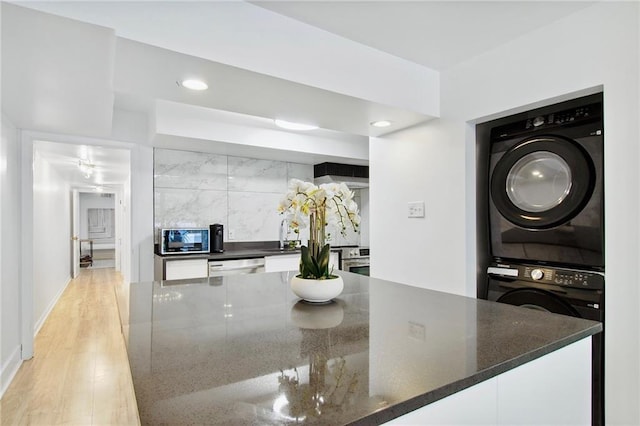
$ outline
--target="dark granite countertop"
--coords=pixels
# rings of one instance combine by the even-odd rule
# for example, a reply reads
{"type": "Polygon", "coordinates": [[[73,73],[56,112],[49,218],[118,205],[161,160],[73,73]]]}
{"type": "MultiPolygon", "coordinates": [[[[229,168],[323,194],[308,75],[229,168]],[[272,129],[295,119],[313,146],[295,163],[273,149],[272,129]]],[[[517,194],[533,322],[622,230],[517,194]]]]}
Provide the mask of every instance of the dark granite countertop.
{"type": "Polygon", "coordinates": [[[165,260],[194,259],[200,259],[205,258],[211,260],[227,260],[253,258],[265,257],[275,255],[296,254],[301,252],[299,250],[260,249],[246,249],[244,250],[230,250],[220,253],[168,254],[170,255],[165,255],[155,254],[165,260]]]}
{"type": "MultiPolygon", "coordinates": [[[[270,256],[275,256],[300,253],[300,249],[278,249],[278,242],[259,242],[255,243],[227,243],[225,246],[225,251],[221,253],[195,253],[173,254],[161,254],[156,251],[156,255],[165,261],[169,260],[192,259],[201,259],[205,258],[209,260],[229,260],[255,258],[270,256]]],[[[332,251],[341,252],[341,247],[332,247],[332,251]]]]}
{"type": "Polygon", "coordinates": [[[130,289],[119,289],[118,298],[140,417],[143,424],[224,424],[269,425],[298,423],[319,424],[380,424],[601,331],[600,323],[437,292],[340,271],[345,283],[344,292],[329,305],[313,306],[300,302],[288,287],[291,271],[201,279],[130,284],[130,289]]]}

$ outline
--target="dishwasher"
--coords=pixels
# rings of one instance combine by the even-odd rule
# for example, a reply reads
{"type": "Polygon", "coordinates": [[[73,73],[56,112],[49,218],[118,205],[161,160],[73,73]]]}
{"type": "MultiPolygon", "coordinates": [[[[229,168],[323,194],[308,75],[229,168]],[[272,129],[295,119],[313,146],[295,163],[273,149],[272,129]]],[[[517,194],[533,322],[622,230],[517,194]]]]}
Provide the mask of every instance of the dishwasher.
{"type": "Polygon", "coordinates": [[[208,261],[208,270],[209,277],[218,277],[223,276],[255,273],[264,272],[265,261],[263,257],[259,258],[241,259],[232,260],[214,261],[208,261]]]}

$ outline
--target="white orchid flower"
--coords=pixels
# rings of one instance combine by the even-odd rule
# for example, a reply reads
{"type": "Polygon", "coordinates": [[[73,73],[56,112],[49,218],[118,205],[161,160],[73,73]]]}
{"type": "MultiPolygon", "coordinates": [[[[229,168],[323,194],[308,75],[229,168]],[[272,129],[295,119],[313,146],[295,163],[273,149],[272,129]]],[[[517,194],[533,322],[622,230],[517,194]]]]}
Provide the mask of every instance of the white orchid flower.
{"type": "Polygon", "coordinates": [[[354,200],[354,192],[350,190],[346,184],[329,183],[317,186],[310,182],[306,182],[298,179],[291,179],[288,186],[288,191],[278,206],[278,211],[282,214],[286,215],[289,226],[297,232],[302,228],[308,227],[310,216],[322,213],[325,222],[322,226],[326,238],[328,234],[325,228],[329,227],[339,230],[344,236],[349,226],[357,232],[360,222],[359,210],[357,204],[354,200]]]}

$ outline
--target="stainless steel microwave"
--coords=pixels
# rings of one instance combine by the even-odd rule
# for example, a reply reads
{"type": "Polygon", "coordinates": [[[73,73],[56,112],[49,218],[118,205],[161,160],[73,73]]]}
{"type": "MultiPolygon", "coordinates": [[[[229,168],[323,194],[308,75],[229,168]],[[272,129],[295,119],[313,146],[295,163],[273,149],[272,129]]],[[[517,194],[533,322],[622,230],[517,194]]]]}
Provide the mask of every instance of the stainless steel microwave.
{"type": "Polygon", "coordinates": [[[174,254],[197,253],[209,253],[210,232],[208,228],[198,228],[194,229],[161,229],[161,239],[160,248],[161,254],[174,254]]]}

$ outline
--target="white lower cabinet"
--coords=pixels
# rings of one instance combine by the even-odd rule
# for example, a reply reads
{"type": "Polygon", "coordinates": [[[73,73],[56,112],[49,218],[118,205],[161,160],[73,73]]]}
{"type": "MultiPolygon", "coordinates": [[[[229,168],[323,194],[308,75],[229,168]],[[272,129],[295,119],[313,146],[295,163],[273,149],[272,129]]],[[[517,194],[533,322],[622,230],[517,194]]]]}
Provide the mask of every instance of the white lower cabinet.
{"type": "Polygon", "coordinates": [[[394,425],[545,425],[591,425],[591,338],[586,338],[511,370],[395,419],[387,423],[394,425]]]}
{"type": "Polygon", "coordinates": [[[299,270],[300,254],[294,254],[290,255],[285,255],[265,256],[265,272],[275,272],[286,271],[299,270]]]}
{"type": "MultiPolygon", "coordinates": [[[[191,259],[169,259],[156,255],[155,258],[155,270],[154,272],[155,280],[169,280],[199,278],[205,278],[209,276],[209,262],[207,258],[191,259]]],[[[268,256],[264,257],[264,272],[299,271],[300,253],[287,254],[268,256]]],[[[339,270],[339,254],[333,251],[330,256],[330,269],[339,270]]]]}
{"type": "Polygon", "coordinates": [[[204,278],[208,277],[208,261],[205,257],[204,259],[187,259],[165,260],[165,280],[185,279],[194,278],[204,278]]]}
{"type": "Polygon", "coordinates": [[[388,422],[389,425],[473,425],[497,425],[496,401],[497,384],[495,379],[490,379],[466,389],[388,422]]]}
{"type": "Polygon", "coordinates": [[[592,338],[586,338],[505,373],[497,377],[498,424],[505,425],[591,425],[591,381],[592,375],[591,364],[592,338]]]}
{"type": "MultiPolygon", "coordinates": [[[[297,271],[299,270],[300,258],[299,252],[294,254],[269,256],[265,257],[265,272],[297,271]]],[[[337,252],[332,252],[330,255],[330,268],[334,268],[334,270],[339,270],[339,256],[337,252]]]]}

